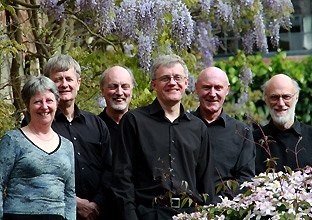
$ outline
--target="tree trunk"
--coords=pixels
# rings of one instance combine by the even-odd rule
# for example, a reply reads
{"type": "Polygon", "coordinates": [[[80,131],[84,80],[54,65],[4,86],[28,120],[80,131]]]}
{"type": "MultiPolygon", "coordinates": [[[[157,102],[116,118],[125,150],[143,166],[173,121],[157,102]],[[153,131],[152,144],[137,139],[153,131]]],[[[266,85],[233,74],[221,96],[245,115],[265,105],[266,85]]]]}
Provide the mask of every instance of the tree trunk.
{"type": "MultiPolygon", "coordinates": [[[[21,52],[16,53],[18,54],[13,55],[11,68],[10,71],[10,83],[12,87],[13,101],[13,105],[14,105],[16,109],[16,113],[15,117],[18,122],[21,118],[21,114],[19,113],[23,113],[24,107],[21,95],[21,76],[20,72],[22,69],[22,63],[23,61],[21,52]]],[[[8,29],[10,38],[13,42],[15,40],[16,42],[20,44],[22,43],[22,39],[21,24],[18,18],[20,17],[19,12],[20,11],[16,10],[16,14],[12,14],[8,11],[6,11],[6,15],[7,23],[9,25],[8,29]]]]}

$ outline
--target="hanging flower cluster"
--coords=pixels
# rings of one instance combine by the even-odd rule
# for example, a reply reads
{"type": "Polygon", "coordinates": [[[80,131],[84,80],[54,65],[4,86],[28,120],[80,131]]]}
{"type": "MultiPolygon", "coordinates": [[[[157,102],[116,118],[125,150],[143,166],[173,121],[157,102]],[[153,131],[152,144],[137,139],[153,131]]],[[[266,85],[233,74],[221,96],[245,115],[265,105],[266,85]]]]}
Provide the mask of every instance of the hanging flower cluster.
{"type": "Polygon", "coordinates": [[[86,24],[90,30],[96,29],[96,33],[114,42],[125,42],[134,45],[142,68],[148,71],[153,58],[168,51],[168,47],[172,48],[174,53],[180,53],[187,49],[191,48],[199,52],[203,67],[211,66],[214,55],[221,49],[225,49],[226,42],[222,42],[222,37],[231,34],[241,41],[243,48],[247,54],[251,54],[255,48],[263,52],[268,52],[267,36],[271,39],[273,45],[278,46],[279,38],[279,31],[281,27],[286,28],[291,28],[290,16],[293,11],[291,0],[242,0],[238,1],[228,0],[200,0],[196,1],[166,0],[125,0],[121,1],[111,0],[79,0],[71,1],[49,0],[39,0],[39,4],[42,11],[50,16],[54,16],[58,19],[64,19],[68,14],[75,16],[86,24]]]}
{"type": "Polygon", "coordinates": [[[246,220],[253,219],[258,220],[267,219],[271,220],[280,219],[295,219],[293,220],[312,219],[312,168],[308,166],[301,170],[293,171],[287,168],[287,172],[269,173],[262,173],[254,178],[249,182],[242,184],[241,187],[249,188],[246,193],[237,195],[232,201],[227,198],[220,198],[223,200],[215,206],[202,207],[201,211],[189,214],[182,213],[173,217],[174,220],[199,219],[203,220],[214,219],[239,219],[246,220]]]}

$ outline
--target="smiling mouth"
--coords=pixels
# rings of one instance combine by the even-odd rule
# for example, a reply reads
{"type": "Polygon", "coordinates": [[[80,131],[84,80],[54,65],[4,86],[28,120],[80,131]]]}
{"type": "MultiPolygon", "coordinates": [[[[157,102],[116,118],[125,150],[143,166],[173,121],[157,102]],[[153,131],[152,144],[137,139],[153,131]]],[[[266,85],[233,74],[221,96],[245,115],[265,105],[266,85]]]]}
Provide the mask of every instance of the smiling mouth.
{"type": "Polygon", "coordinates": [[[122,102],[126,100],[123,98],[113,98],[113,100],[117,102],[122,102]]]}
{"type": "Polygon", "coordinates": [[[51,114],[48,112],[44,113],[39,113],[40,115],[45,116],[51,114]]]}
{"type": "Polygon", "coordinates": [[[282,114],[287,112],[289,110],[287,109],[275,109],[275,112],[279,113],[277,114],[282,114]]]}

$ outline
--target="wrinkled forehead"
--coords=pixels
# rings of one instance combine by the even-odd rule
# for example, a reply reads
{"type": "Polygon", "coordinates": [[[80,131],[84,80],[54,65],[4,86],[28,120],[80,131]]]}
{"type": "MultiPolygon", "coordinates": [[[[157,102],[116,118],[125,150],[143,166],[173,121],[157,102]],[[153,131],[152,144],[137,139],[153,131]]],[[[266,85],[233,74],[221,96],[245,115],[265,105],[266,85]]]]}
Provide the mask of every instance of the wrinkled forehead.
{"type": "Polygon", "coordinates": [[[132,84],[132,79],[130,75],[127,71],[128,70],[122,69],[117,69],[119,70],[115,70],[108,73],[105,79],[105,80],[107,84],[114,83],[125,83],[132,84]]]}
{"type": "Polygon", "coordinates": [[[275,81],[268,84],[266,91],[266,95],[270,95],[274,94],[278,95],[289,94],[293,94],[295,93],[295,89],[293,83],[291,81],[285,80],[283,81],[275,81]]]}

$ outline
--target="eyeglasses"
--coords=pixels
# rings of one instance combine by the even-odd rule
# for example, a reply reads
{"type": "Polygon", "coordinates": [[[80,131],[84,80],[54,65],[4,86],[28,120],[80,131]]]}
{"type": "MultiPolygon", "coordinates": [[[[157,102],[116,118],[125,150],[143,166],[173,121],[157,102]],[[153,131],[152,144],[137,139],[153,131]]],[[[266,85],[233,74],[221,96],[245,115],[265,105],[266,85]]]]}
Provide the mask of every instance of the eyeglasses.
{"type": "Polygon", "coordinates": [[[162,76],[158,78],[154,79],[157,80],[159,80],[161,82],[166,83],[170,82],[173,77],[173,80],[177,83],[182,83],[187,77],[180,75],[168,76],[170,75],[165,75],[163,76],[162,76]]]}
{"type": "Polygon", "coordinates": [[[269,99],[271,103],[275,103],[279,101],[277,100],[280,100],[280,98],[282,98],[284,102],[290,102],[290,101],[294,96],[296,93],[295,94],[291,94],[275,95],[275,94],[268,96],[269,99]]]}

